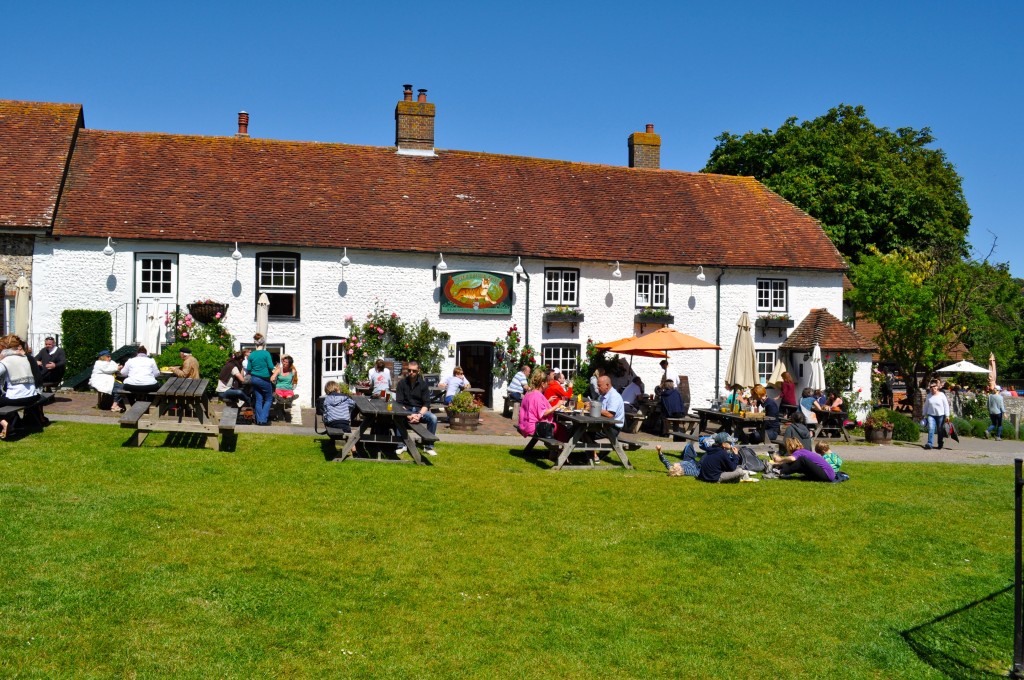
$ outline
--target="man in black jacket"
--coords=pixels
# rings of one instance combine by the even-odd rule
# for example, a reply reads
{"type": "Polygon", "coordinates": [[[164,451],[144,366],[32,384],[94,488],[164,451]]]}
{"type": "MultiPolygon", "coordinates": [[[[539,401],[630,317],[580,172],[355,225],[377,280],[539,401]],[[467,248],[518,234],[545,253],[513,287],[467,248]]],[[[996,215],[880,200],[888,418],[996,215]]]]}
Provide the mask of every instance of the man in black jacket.
{"type": "MultiPolygon", "coordinates": [[[[399,405],[413,412],[407,417],[410,423],[424,422],[431,433],[436,433],[437,425],[437,418],[430,410],[430,389],[426,382],[421,376],[418,362],[412,361],[407,363],[408,373],[407,377],[399,381],[396,392],[396,400],[399,405]]],[[[437,455],[430,443],[423,448],[428,455],[437,455]]],[[[402,446],[396,452],[400,454],[406,452],[406,447],[402,446]]]]}
{"type": "Polygon", "coordinates": [[[63,349],[56,347],[54,338],[46,337],[44,343],[45,347],[37,353],[35,358],[38,366],[42,369],[41,380],[42,384],[58,384],[63,378],[66,365],[66,356],[63,349]]]}

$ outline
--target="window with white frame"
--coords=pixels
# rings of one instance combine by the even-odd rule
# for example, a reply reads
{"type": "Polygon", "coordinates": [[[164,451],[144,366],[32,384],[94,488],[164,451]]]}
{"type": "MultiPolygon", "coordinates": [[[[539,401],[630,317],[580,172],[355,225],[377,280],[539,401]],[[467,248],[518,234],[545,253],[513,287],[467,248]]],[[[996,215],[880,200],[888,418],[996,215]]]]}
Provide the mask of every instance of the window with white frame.
{"type": "Polygon", "coordinates": [[[757,279],[757,311],[772,312],[783,312],[787,311],[788,300],[787,291],[787,280],[783,279],[757,279]]]}
{"type": "Polygon", "coordinates": [[[756,350],[758,376],[760,384],[765,385],[773,372],[776,361],[776,350],[756,350]]]}
{"type": "Polygon", "coordinates": [[[571,380],[574,375],[578,365],[580,352],[580,346],[573,344],[546,344],[542,346],[542,363],[552,369],[557,369],[571,380]]]}
{"type": "Polygon", "coordinates": [[[560,305],[573,306],[578,305],[579,283],[579,269],[557,269],[547,268],[545,272],[545,306],[556,306],[560,305]]]}
{"type": "Polygon", "coordinates": [[[261,293],[266,293],[270,302],[269,316],[299,318],[299,255],[292,253],[276,253],[261,253],[257,255],[257,288],[256,292],[257,302],[261,293]]]}
{"type": "Polygon", "coordinates": [[[668,308],[668,274],[661,272],[636,272],[636,308],[643,308],[649,307],[656,308],[668,308]]]}

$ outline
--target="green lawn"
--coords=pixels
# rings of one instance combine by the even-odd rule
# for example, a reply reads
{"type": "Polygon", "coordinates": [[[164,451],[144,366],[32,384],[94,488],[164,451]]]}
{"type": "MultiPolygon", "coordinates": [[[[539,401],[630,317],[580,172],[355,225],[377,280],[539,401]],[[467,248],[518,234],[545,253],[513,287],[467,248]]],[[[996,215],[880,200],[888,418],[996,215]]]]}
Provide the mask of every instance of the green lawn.
{"type": "Polygon", "coordinates": [[[44,432],[0,447],[0,677],[378,677],[396,678],[904,677],[993,677],[1008,670],[1012,653],[1012,565],[1012,467],[848,463],[852,480],[840,486],[777,481],[723,487],[667,477],[651,451],[635,452],[636,471],[549,472],[498,447],[440,445],[432,466],[326,462],[314,438],[241,434],[236,453],[164,447],[156,434],[141,449],[122,448],[127,430],[57,422],[44,432]]]}

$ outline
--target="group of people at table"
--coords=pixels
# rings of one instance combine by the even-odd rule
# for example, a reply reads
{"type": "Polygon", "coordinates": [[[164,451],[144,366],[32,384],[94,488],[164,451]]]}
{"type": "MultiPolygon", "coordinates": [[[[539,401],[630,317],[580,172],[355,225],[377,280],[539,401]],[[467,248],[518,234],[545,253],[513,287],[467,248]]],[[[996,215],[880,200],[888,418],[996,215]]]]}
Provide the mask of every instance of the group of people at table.
{"type": "MultiPolygon", "coordinates": [[[[254,405],[253,416],[257,425],[268,426],[274,395],[286,400],[292,398],[298,385],[298,372],[291,357],[286,354],[276,366],[272,356],[266,349],[264,336],[257,334],[253,337],[255,348],[247,348],[232,354],[219,373],[216,394],[222,399],[233,404],[247,407],[254,405]]],[[[111,411],[125,412],[127,401],[156,392],[160,387],[160,379],[169,375],[196,380],[201,379],[200,364],[187,346],[179,349],[181,365],[165,367],[162,371],[145,346],[139,346],[135,355],[122,364],[113,363],[110,350],[104,349],[99,352],[88,383],[100,393],[110,395],[112,399],[111,411]]]]}
{"type": "MultiPolygon", "coordinates": [[[[66,358],[62,349],[56,346],[54,338],[46,337],[43,349],[34,357],[21,338],[15,334],[0,336],[0,406],[24,406],[26,420],[31,420],[42,426],[48,423],[41,404],[37,404],[44,385],[56,385],[62,379],[66,364],[66,358]]],[[[10,428],[13,424],[17,414],[0,419],[0,439],[6,439],[10,428]]]]}

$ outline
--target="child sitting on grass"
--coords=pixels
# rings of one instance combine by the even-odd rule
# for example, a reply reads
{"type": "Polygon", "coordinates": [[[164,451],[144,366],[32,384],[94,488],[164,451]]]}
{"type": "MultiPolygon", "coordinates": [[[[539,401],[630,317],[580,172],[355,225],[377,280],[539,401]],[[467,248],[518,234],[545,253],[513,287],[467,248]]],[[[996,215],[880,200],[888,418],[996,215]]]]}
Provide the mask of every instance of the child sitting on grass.
{"type": "Polygon", "coordinates": [[[815,452],[819,454],[824,460],[830,464],[835,472],[839,472],[844,461],[836,453],[832,452],[829,443],[822,441],[818,441],[815,446],[815,452]]]}
{"type": "Polygon", "coordinates": [[[325,386],[325,392],[323,420],[328,428],[339,429],[345,432],[351,432],[351,413],[355,402],[347,395],[347,385],[344,392],[337,381],[329,381],[325,386]]]}

